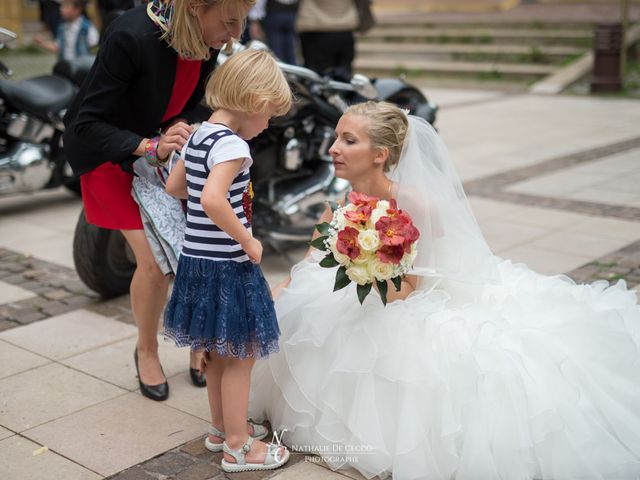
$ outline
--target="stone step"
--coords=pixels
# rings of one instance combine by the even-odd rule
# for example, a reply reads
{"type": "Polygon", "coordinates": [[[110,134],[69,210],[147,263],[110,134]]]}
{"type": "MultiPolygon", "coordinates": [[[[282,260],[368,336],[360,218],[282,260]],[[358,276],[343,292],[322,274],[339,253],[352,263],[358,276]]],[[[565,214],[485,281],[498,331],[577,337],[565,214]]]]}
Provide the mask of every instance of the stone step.
{"type": "Polygon", "coordinates": [[[357,46],[357,56],[362,59],[373,58],[392,58],[399,62],[418,60],[477,62],[518,63],[564,65],[588,51],[588,49],[575,47],[559,46],[490,45],[468,44],[385,43],[359,42],[357,46]]]}
{"type": "Polygon", "coordinates": [[[414,27],[400,28],[395,27],[377,27],[359,38],[364,42],[385,40],[389,41],[453,43],[481,43],[488,44],[495,43],[528,44],[557,44],[587,46],[592,42],[593,33],[589,30],[533,29],[525,29],[505,28],[501,29],[479,28],[428,28],[414,27]]]}
{"type": "Polygon", "coordinates": [[[488,62],[455,62],[424,60],[407,60],[387,58],[367,58],[357,57],[353,63],[356,70],[369,73],[383,73],[387,75],[395,75],[405,73],[414,76],[437,74],[438,75],[486,76],[498,78],[503,77],[520,77],[524,79],[535,79],[554,73],[558,67],[547,65],[502,63],[488,62]]]}

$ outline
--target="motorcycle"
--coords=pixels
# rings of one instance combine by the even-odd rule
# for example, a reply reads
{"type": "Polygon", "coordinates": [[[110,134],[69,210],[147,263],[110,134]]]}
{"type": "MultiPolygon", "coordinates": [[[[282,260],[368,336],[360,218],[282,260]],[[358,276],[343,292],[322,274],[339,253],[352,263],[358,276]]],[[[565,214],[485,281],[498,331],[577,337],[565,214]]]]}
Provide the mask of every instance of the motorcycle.
{"type": "MultiPolygon", "coordinates": [[[[335,176],[329,149],[333,142],[335,126],[348,105],[367,100],[384,100],[394,103],[434,125],[438,107],[427,100],[420,90],[397,78],[370,79],[357,73],[348,81],[322,76],[307,68],[279,63],[289,82],[295,97],[294,105],[286,115],[272,120],[265,131],[249,142],[253,158],[252,179],[254,192],[252,229],[256,236],[285,256],[284,242],[305,242],[309,240],[315,224],[329,201],[341,200],[350,188],[348,182],[335,176]]],[[[74,240],[74,258],[79,276],[91,288],[107,298],[127,292],[135,266],[119,232],[104,230],[88,224],[82,213],[76,228],[74,240]]],[[[248,47],[236,43],[231,54],[248,47]]],[[[268,48],[262,44],[254,41],[249,48],[268,48]]],[[[223,63],[229,56],[220,52],[218,62],[223,63]]]]}
{"type": "MultiPolygon", "coordinates": [[[[27,193],[64,186],[76,194],[80,194],[80,183],[65,160],[62,145],[62,135],[64,131],[62,117],[77,92],[79,85],[90,67],[91,58],[79,60],[75,62],[59,61],[54,67],[53,74],[34,77],[18,82],[0,80],[0,195],[27,193]]],[[[0,50],[16,40],[16,34],[0,27],[0,50]]],[[[0,59],[0,73],[7,79],[12,75],[12,71],[0,59]]]]}

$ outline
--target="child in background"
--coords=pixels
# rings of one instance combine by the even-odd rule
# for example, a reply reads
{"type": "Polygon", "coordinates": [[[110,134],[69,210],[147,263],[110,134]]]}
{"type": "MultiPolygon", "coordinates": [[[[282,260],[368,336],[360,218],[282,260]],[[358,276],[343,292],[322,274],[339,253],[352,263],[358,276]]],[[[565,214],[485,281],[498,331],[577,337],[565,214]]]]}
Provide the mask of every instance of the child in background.
{"type": "Polygon", "coordinates": [[[263,245],[251,233],[251,189],[249,168],[253,162],[247,142],[265,129],[271,117],[287,113],[293,98],[286,80],[272,55],[263,51],[247,50],[233,55],[214,72],[206,87],[207,104],[216,111],[191,135],[167,181],[166,189],[171,195],[188,199],[185,238],[171,298],[165,310],[164,335],[180,346],[190,346],[192,350],[204,350],[206,381],[212,420],[205,446],[212,451],[225,451],[221,466],[227,472],[276,469],[288,462],[289,454],[286,448],[261,442],[268,432],[263,426],[246,422],[251,372],[255,360],[278,351],[279,330],[269,288],[259,266],[263,245]]]}
{"type": "Polygon", "coordinates": [[[34,42],[52,53],[57,53],[60,60],[66,60],[71,61],[81,56],[89,54],[91,49],[99,44],[99,33],[96,28],[87,17],[83,14],[86,4],[86,0],[63,0],[60,6],[60,12],[62,20],[58,27],[54,40],[47,40],[40,36],[34,37],[34,42]]]}

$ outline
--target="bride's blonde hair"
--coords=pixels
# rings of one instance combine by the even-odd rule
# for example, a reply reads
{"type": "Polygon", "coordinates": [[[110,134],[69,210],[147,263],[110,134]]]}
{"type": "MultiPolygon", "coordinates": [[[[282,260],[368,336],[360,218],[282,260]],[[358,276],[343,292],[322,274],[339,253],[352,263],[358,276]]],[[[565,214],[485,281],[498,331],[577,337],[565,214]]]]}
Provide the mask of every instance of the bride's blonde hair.
{"type": "Polygon", "coordinates": [[[377,149],[387,149],[389,153],[386,161],[384,165],[384,172],[389,171],[390,167],[398,163],[408,128],[408,119],[406,114],[398,107],[388,102],[379,102],[370,101],[353,105],[347,108],[344,115],[357,115],[366,117],[368,120],[367,132],[372,148],[377,149]]]}

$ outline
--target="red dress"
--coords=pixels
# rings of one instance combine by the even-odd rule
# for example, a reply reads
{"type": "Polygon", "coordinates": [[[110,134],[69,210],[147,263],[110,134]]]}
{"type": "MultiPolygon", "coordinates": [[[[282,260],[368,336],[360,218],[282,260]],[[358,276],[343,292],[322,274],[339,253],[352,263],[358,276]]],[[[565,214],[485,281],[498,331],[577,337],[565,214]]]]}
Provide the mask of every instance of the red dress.
{"type": "MultiPolygon", "coordinates": [[[[122,170],[119,165],[108,162],[81,176],[81,188],[86,218],[88,222],[103,228],[118,230],[141,230],[143,226],[139,211],[139,207],[131,195],[133,175],[122,170]]],[[[174,86],[168,106],[162,120],[164,122],[180,113],[195,89],[199,78],[202,61],[191,61],[178,58],[174,86]]]]}

